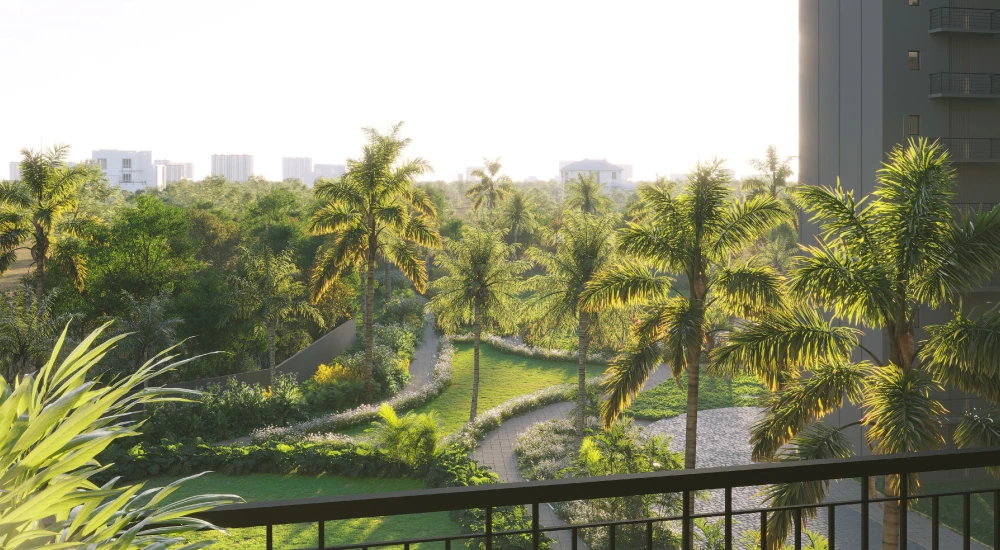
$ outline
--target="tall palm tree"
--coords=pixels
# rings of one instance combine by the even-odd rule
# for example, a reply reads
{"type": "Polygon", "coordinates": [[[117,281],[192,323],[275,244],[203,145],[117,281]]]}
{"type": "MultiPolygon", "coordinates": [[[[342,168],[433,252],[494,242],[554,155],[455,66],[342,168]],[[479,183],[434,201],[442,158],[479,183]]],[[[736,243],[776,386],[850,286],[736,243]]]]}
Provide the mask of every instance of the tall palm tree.
{"type": "Polygon", "coordinates": [[[372,396],[374,279],[376,259],[381,255],[395,265],[415,286],[418,292],[424,292],[427,282],[426,262],[421,260],[417,246],[440,248],[440,236],[431,221],[435,214],[435,209],[427,194],[414,191],[414,178],[430,169],[429,164],[422,158],[404,160],[401,153],[412,142],[399,136],[402,123],[398,123],[387,134],[371,128],[365,128],[367,141],[359,158],[348,160],[346,175],[336,180],[319,180],[315,185],[315,194],[321,205],[309,221],[309,230],[314,235],[329,236],[329,242],[321,249],[311,275],[311,284],[314,301],[321,299],[345,270],[359,267],[364,278],[365,397],[369,402],[372,396]]]}
{"type": "Polygon", "coordinates": [[[473,208],[478,210],[485,205],[487,211],[493,211],[494,207],[510,193],[512,181],[508,176],[499,174],[502,167],[499,156],[495,161],[484,157],[484,168],[472,171],[471,176],[479,181],[466,190],[466,196],[474,199],[473,208]]]}
{"type": "Polygon", "coordinates": [[[567,183],[565,205],[569,208],[580,211],[585,214],[595,214],[608,212],[615,203],[603,193],[603,186],[594,176],[578,174],[577,178],[567,183]]]}
{"type": "Polygon", "coordinates": [[[582,296],[586,287],[600,271],[609,266],[614,253],[613,236],[614,218],[591,216],[573,213],[567,216],[564,224],[557,237],[557,248],[555,254],[536,249],[530,249],[527,254],[530,259],[546,269],[546,273],[532,278],[528,285],[536,290],[530,304],[531,330],[541,336],[547,335],[551,336],[560,335],[575,329],[578,339],[578,390],[576,416],[576,427],[577,437],[582,440],[584,433],[586,410],[586,369],[587,355],[599,317],[598,313],[583,309],[582,296]]]}
{"type": "Polygon", "coordinates": [[[431,288],[436,292],[427,305],[445,330],[457,330],[464,326],[472,325],[474,333],[474,370],[470,422],[476,418],[477,411],[480,367],[480,340],[483,329],[499,328],[505,330],[513,328],[517,318],[517,304],[526,285],[521,276],[531,265],[526,260],[511,260],[513,247],[504,243],[500,233],[478,228],[467,229],[461,240],[446,242],[445,253],[436,257],[437,265],[445,270],[447,274],[431,283],[431,288]]]}
{"type": "Polygon", "coordinates": [[[76,210],[79,204],[81,188],[95,175],[94,168],[84,163],[70,168],[65,162],[71,148],[65,145],[57,145],[44,152],[25,148],[21,150],[22,159],[20,164],[21,180],[0,182],[0,274],[6,271],[15,263],[17,250],[30,250],[34,270],[35,300],[42,301],[45,291],[44,285],[47,269],[54,256],[68,269],[71,278],[78,289],[82,289],[86,273],[85,258],[78,246],[61,246],[61,241],[77,237],[79,231],[91,221],[84,216],[72,218],[68,215],[76,210]]]}
{"type": "Polygon", "coordinates": [[[749,316],[781,303],[780,277],[772,268],[737,262],[737,255],[788,215],[782,204],[766,194],[741,202],[733,200],[730,180],[719,159],[699,164],[682,190],[675,194],[671,185],[663,182],[640,186],[637,192],[646,206],[618,235],[618,251],[627,258],[601,272],[588,286],[584,297],[593,311],[611,305],[640,305],[641,311],[632,329],[631,343],[609,365],[602,414],[606,424],[612,424],[663,360],[668,362],[675,378],[687,374],[687,411],[685,439],[685,468],[695,468],[700,359],[714,341],[708,308],[721,306],[735,316],[749,316]],[[678,273],[688,284],[681,293],[666,272],[678,273]]]}
{"type": "Polygon", "coordinates": [[[21,289],[4,293],[0,298],[0,359],[0,374],[12,385],[18,376],[28,374],[41,366],[41,362],[48,357],[52,346],[65,326],[76,316],[71,314],[57,315],[53,310],[53,301],[59,289],[55,289],[43,295],[42,299],[38,300],[30,284],[25,284],[21,289]]]}
{"type": "Polygon", "coordinates": [[[538,226],[534,211],[535,207],[530,195],[519,189],[513,189],[504,203],[500,215],[500,220],[503,226],[509,229],[509,233],[512,237],[512,244],[517,247],[522,232],[531,232],[538,226]]]}
{"type": "Polygon", "coordinates": [[[289,250],[276,254],[265,246],[259,253],[242,246],[237,273],[230,276],[228,283],[230,289],[225,299],[228,312],[222,316],[220,323],[225,325],[234,319],[252,320],[266,330],[268,349],[268,368],[275,368],[276,334],[280,324],[292,318],[309,318],[322,327],[326,324],[319,310],[309,302],[307,286],[299,280],[300,273],[289,250]]]}
{"type": "Polygon", "coordinates": [[[115,334],[129,334],[116,349],[121,362],[119,366],[132,369],[144,365],[160,350],[175,347],[178,343],[177,327],[184,321],[180,318],[171,316],[167,309],[171,296],[169,290],[162,290],[160,294],[145,298],[136,297],[123,291],[126,304],[123,314],[109,319],[114,321],[115,334]]]}
{"type": "MultiPolygon", "coordinates": [[[[893,149],[879,173],[873,195],[859,200],[837,182],[835,187],[802,186],[795,194],[819,230],[817,246],[804,246],[805,255],[790,275],[790,292],[797,307],[742,324],[713,355],[713,366],[719,373],[751,373],[761,377],[777,392],[766,407],[764,416],[751,430],[754,460],[794,460],[841,457],[851,453],[851,446],[838,427],[822,420],[849,400],[864,412],[860,422],[868,445],[878,455],[935,449],[944,443],[942,419],[947,410],[931,393],[944,381],[1000,404],[1000,376],[996,372],[1000,316],[995,311],[974,320],[958,312],[949,324],[923,327],[931,336],[920,343],[915,330],[919,308],[960,303],[960,295],[984,281],[1000,267],[1000,210],[978,213],[956,221],[949,201],[954,197],[955,173],[944,148],[921,138],[893,149]],[[884,339],[890,353],[884,358],[862,343],[862,334],[884,339]],[[864,361],[853,354],[864,353],[864,361]]],[[[773,486],[768,494],[773,505],[822,501],[827,485],[818,482],[773,486]]],[[[882,549],[898,548],[900,508],[898,501],[885,501],[882,549]]],[[[961,445],[989,438],[975,426],[1000,421],[993,412],[966,419],[961,445]]],[[[788,513],[774,513],[767,529],[780,542],[794,521],[788,513]]],[[[899,476],[886,476],[886,496],[899,495],[899,476]]],[[[908,477],[914,489],[918,477],[908,477]]]]}
{"type": "Polygon", "coordinates": [[[767,193],[773,198],[779,198],[779,194],[788,184],[788,178],[792,176],[791,161],[796,157],[781,157],[774,145],[768,145],[763,159],[752,159],[747,163],[757,171],[758,175],[744,179],[741,183],[742,190],[752,195],[767,193]]]}

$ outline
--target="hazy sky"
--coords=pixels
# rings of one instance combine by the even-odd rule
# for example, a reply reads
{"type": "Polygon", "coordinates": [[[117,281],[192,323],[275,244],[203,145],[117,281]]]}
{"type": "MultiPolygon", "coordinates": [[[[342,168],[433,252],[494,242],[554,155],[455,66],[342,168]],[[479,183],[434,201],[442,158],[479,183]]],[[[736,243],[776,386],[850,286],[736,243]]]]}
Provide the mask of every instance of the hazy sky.
{"type": "Polygon", "coordinates": [[[643,1],[639,2],[535,1],[240,1],[0,0],[0,179],[21,147],[60,142],[72,144],[74,159],[87,158],[95,148],[152,150],[155,157],[195,163],[196,177],[206,175],[212,153],[253,153],[258,174],[279,179],[282,156],[311,156],[316,163],[340,163],[359,152],[362,128],[406,120],[405,134],[414,140],[409,153],[429,159],[438,178],[450,180],[485,156],[502,156],[506,172],[516,179],[532,175],[544,178],[557,174],[559,161],[588,157],[633,164],[637,179],[685,171],[700,157],[723,156],[738,173],[748,173],[747,159],[761,156],[769,142],[791,156],[797,150],[797,2],[790,0],[643,1]]]}

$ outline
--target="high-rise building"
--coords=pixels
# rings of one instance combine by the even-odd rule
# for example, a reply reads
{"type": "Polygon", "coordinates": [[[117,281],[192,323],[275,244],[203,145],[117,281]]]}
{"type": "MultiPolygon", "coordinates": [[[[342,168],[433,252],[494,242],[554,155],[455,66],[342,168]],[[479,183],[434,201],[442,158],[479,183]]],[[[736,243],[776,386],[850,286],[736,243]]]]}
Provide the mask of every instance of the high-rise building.
{"type": "Polygon", "coordinates": [[[9,177],[10,181],[19,181],[21,176],[20,175],[20,161],[11,161],[9,164],[9,177]]]}
{"type": "Polygon", "coordinates": [[[163,186],[162,180],[158,177],[157,168],[153,163],[151,151],[118,150],[104,150],[92,150],[92,161],[97,164],[107,177],[110,184],[127,191],[133,192],[149,188],[158,188],[163,186]]]}
{"type": "Polygon", "coordinates": [[[342,177],[346,172],[346,166],[341,164],[315,164],[313,168],[316,178],[336,179],[342,177]]]}
{"type": "Polygon", "coordinates": [[[481,166],[469,166],[465,168],[465,175],[464,173],[465,178],[463,181],[473,182],[478,180],[471,173],[477,170],[485,170],[485,167],[481,166]]]}
{"type": "Polygon", "coordinates": [[[161,159],[153,161],[155,166],[161,166],[164,168],[158,170],[161,176],[161,180],[163,185],[184,180],[194,180],[194,173],[193,163],[184,163],[161,159]]]}
{"type": "Polygon", "coordinates": [[[282,160],[282,180],[293,179],[298,179],[307,185],[312,185],[317,176],[313,171],[313,166],[312,159],[308,157],[284,157],[282,160]]]}
{"type": "Polygon", "coordinates": [[[254,171],[254,163],[252,155],[230,155],[212,155],[211,160],[211,174],[221,176],[230,181],[237,182],[241,182],[249,180],[254,171]]]}
{"type": "MultiPolygon", "coordinates": [[[[875,187],[876,175],[893,147],[917,136],[940,140],[950,151],[957,173],[956,210],[1000,204],[1000,35],[1000,0],[800,0],[799,181],[808,185],[834,185],[837,180],[857,198],[870,194],[875,187]]],[[[860,343],[885,358],[889,345],[881,332],[866,330],[860,343]]],[[[920,309],[918,326],[947,322],[949,311],[920,309]]],[[[996,300],[996,292],[987,287],[962,298],[967,306],[996,300]]],[[[844,406],[832,423],[845,426],[861,417],[856,407],[844,406]]],[[[970,404],[951,388],[937,398],[948,399],[953,414],[970,404]]],[[[857,426],[844,430],[860,453],[868,453],[857,426]]],[[[800,239],[813,244],[817,228],[802,220],[800,239]]]]}

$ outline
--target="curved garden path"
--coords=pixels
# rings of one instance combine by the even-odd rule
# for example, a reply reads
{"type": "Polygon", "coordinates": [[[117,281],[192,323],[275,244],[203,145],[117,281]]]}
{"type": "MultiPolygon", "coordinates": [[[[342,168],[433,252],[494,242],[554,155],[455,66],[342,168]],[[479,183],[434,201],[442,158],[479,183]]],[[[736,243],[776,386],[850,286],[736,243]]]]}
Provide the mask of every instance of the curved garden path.
{"type": "Polygon", "coordinates": [[[434,329],[434,315],[428,312],[424,322],[422,343],[417,347],[409,368],[411,378],[406,389],[411,390],[424,386],[432,381],[434,368],[436,363],[439,337],[434,329]]]}

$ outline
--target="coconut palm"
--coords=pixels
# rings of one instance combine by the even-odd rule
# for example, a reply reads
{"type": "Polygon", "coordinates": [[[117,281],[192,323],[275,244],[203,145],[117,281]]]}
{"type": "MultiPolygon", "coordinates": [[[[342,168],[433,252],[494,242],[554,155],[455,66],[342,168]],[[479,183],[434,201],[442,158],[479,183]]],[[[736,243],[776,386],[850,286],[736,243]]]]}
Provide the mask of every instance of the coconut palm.
{"type": "Polygon", "coordinates": [[[746,178],[741,183],[741,189],[752,196],[758,194],[765,193],[774,198],[779,198],[779,193],[787,187],[789,178],[793,173],[790,163],[795,157],[781,157],[774,145],[769,145],[766,150],[764,158],[760,159],[752,159],[747,163],[757,171],[758,175],[746,178]]]}
{"type": "Polygon", "coordinates": [[[473,209],[478,210],[485,205],[487,211],[493,211],[494,207],[512,191],[511,180],[508,176],[499,174],[502,167],[499,156],[495,161],[484,157],[484,168],[471,171],[471,177],[479,181],[466,190],[466,196],[473,199],[473,209]]]}
{"type": "Polygon", "coordinates": [[[444,253],[435,258],[438,266],[448,273],[435,281],[430,285],[435,293],[427,306],[436,316],[439,324],[447,330],[453,331],[472,324],[474,336],[474,358],[473,381],[470,421],[476,418],[477,411],[480,367],[480,340],[483,329],[513,330],[517,317],[517,304],[526,285],[521,276],[531,265],[526,260],[511,260],[513,247],[504,243],[499,232],[478,228],[470,228],[465,231],[461,240],[447,242],[444,253]]]}
{"type": "Polygon", "coordinates": [[[173,347],[179,343],[177,328],[184,321],[180,318],[171,316],[167,309],[172,295],[168,290],[162,290],[160,294],[145,298],[136,297],[126,292],[123,292],[126,305],[123,314],[111,318],[116,334],[126,334],[130,335],[117,346],[119,361],[119,370],[145,364],[159,350],[173,347]]]}
{"type": "MultiPolygon", "coordinates": [[[[959,311],[947,325],[923,327],[931,337],[920,343],[915,332],[919,308],[956,304],[959,296],[984,281],[1000,267],[1000,209],[956,220],[949,202],[954,197],[955,173],[944,148],[921,138],[894,148],[878,175],[873,195],[859,199],[838,184],[834,187],[803,186],[794,193],[819,230],[817,245],[803,247],[805,254],[790,275],[790,292],[797,307],[742,324],[712,356],[715,371],[730,374],[744,372],[758,375],[777,393],[767,404],[764,417],[750,430],[754,460],[796,460],[847,456],[852,450],[840,427],[822,421],[847,401],[860,406],[866,443],[877,455],[935,449],[944,443],[943,417],[947,409],[931,395],[943,381],[1000,403],[997,338],[1000,334],[1000,316],[994,312],[973,320],[959,311]],[[885,358],[860,342],[862,334],[883,338],[889,353],[885,358]]],[[[774,505],[823,501],[827,485],[816,482],[773,486],[767,494],[774,505]]],[[[889,500],[884,505],[882,548],[898,548],[900,504],[889,500]]],[[[792,526],[790,514],[773,513],[767,532],[780,542],[792,526]]],[[[986,413],[978,419],[967,419],[959,444],[968,444],[988,437],[975,429],[977,421],[1000,421],[986,413]]],[[[899,476],[887,476],[885,490],[888,497],[899,495],[899,476]]],[[[915,490],[917,475],[908,477],[915,490]]]]}
{"type": "Polygon", "coordinates": [[[281,324],[293,318],[309,318],[322,328],[325,322],[319,310],[309,302],[307,286],[299,280],[300,273],[289,250],[276,254],[266,247],[257,253],[245,247],[241,247],[237,272],[228,278],[229,293],[225,297],[226,311],[219,323],[225,325],[235,319],[250,320],[266,329],[268,349],[268,368],[275,368],[276,333],[281,324]]]}
{"type": "Polygon", "coordinates": [[[576,179],[567,182],[565,204],[567,208],[578,210],[585,214],[597,214],[609,211],[615,203],[603,193],[603,185],[597,181],[595,176],[579,174],[576,179]]]}
{"type": "Polygon", "coordinates": [[[435,214],[435,209],[427,194],[414,189],[414,177],[429,170],[429,164],[421,158],[403,161],[402,152],[411,142],[399,136],[402,123],[398,123],[387,134],[371,128],[366,128],[367,141],[359,158],[348,160],[346,175],[336,180],[319,180],[315,185],[315,195],[321,204],[309,222],[309,230],[314,235],[328,236],[329,240],[320,251],[311,275],[313,300],[318,302],[346,270],[357,267],[363,274],[364,303],[363,314],[365,349],[365,399],[370,401],[372,396],[374,281],[376,260],[380,255],[396,266],[415,286],[418,292],[424,292],[427,282],[426,262],[421,260],[417,246],[440,247],[440,236],[431,221],[435,214]]]}
{"type": "Polygon", "coordinates": [[[638,305],[641,310],[632,329],[631,342],[609,365],[602,414],[605,424],[613,423],[662,361],[667,361],[675,379],[687,374],[687,411],[685,439],[685,468],[695,468],[699,371],[702,354],[714,341],[708,309],[723,306],[731,315],[750,316],[781,303],[780,277],[772,268],[736,261],[739,254],[788,215],[782,204],[766,194],[740,202],[732,197],[730,180],[720,160],[715,160],[698,165],[685,186],[676,194],[671,184],[661,182],[639,186],[638,193],[646,207],[618,234],[618,251],[625,259],[602,271],[587,287],[584,297],[590,310],[619,305],[638,305]],[[688,285],[680,292],[667,272],[677,273],[688,285]]]}
{"type": "Polygon", "coordinates": [[[184,546],[185,536],[201,529],[217,529],[205,521],[189,517],[214,507],[242,501],[234,495],[207,495],[186,497],[169,504],[164,503],[187,480],[179,480],[161,489],[135,485],[116,488],[117,478],[100,486],[92,479],[107,468],[98,461],[98,455],[110,445],[137,434],[143,418],[135,414],[144,405],[197,397],[198,391],[142,387],[151,379],[171,369],[174,356],[167,350],[123,379],[100,385],[87,381],[101,360],[125,335],[96,343],[106,325],[86,337],[76,348],[62,354],[66,332],[56,341],[48,360],[37,373],[24,376],[9,384],[0,378],[0,479],[7,480],[0,505],[0,547],[10,550],[46,547],[61,548],[168,548],[179,544],[183,549],[204,546],[184,546]]]}
{"type": "Polygon", "coordinates": [[[540,337],[551,337],[575,330],[578,340],[578,391],[575,423],[578,438],[583,439],[586,411],[586,370],[587,354],[600,317],[598,313],[584,310],[581,298],[586,287],[594,278],[597,273],[609,266],[613,255],[613,218],[583,215],[574,213],[566,216],[564,224],[557,237],[556,252],[551,253],[536,249],[530,249],[527,254],[530,259],[546,269],[546,273],[532,278],[528,285],[536,290],[530,304],[531,331],[540,337]]]}
{"type": "Polygon", "coordinates": [[[504,203],[500,215],[500,221],[503,226],[509,229],[509,233],[512,238],[512,244],[517,247],[521,233],[531,233],[538,225],[535,216],[535,206],[530,195],[519,189],[513,189],[504,203]]]}
{"type": "Polygon", "coordinates": [[[95,167],[85,164],[69,167],[65,163],[70,149],[65,145],[57,145],[45,152],[22,148],[20,165],[21,181],[0,181],[0,274],[6,271],[15,263],[17,250],[29,250],[32,259],[36,300],[43,300],[46,273],[51,261],[56,261],[64,266],[75,286],[82,290],[87,271],[85,257],[73,240],[94,223],[86,216],[69,216],[78,208],[81,188],[96,175],[95,167]]]}
{"type": "Polygon", "coordinates": [[[53,302],[58,290],[52,290],[45,294],[39,302],[30,284],[26,284],[20,289],[4,293],[0,299],[0,358],[0,375],[12,384],[18,376],[35,371],[50,354],[52,345],[58,337],[61,331],[75,316],[70,314],[57,315],[54,311],[53,302]]]}

